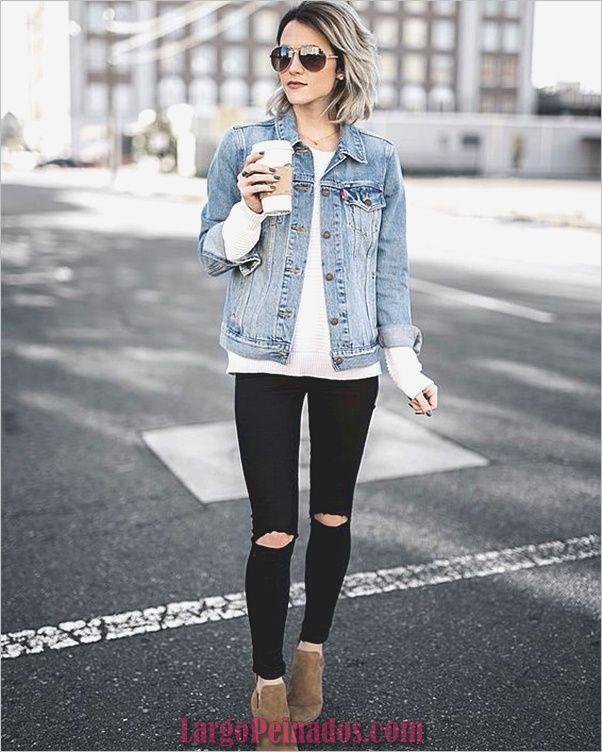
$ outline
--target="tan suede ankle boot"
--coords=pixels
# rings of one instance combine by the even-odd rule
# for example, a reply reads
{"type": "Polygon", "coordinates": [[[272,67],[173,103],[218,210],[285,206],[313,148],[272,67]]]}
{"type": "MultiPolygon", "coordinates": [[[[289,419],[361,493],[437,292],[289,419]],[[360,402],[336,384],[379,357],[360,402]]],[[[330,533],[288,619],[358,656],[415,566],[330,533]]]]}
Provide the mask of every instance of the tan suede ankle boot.
{"type": "Polygon", "coordinates": [[[322,654],[316,651],[301,650],[296,648],[293,655],[290,679],[288,685],[287,697],[291,720],[306,723],[316,720],[322,711],[323,703],[322,681],[324,662],[324,658],[322,654]]]}
{"type": "MultiPolygon", "coordinates": [[[[291,722],[286,693],[286,688],[284,682],[277,684],[264,684],[259,691],[256,685],[256,674],[255,683],[251,697],[251,711],[253,717],[262,717],[268,724],[272,721],[277,722],[283,725],[291,722]]],[[[271,742],[267,730],[263,734],[259,734],[255,750],[276,750],[280,752],[296,752],[298,748],[293,728],[289,726],[287,738],[283,727],[281,731],[281,739],[290,738],[290,742],[271,742]]]]}

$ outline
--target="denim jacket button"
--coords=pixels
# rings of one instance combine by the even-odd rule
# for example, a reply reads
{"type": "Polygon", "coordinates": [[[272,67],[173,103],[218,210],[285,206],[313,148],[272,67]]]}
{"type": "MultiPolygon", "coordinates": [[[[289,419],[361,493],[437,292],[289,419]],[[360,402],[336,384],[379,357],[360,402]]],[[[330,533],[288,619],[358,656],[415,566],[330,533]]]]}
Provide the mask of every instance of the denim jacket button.
{"type": "Polygon", "coordinates": [[[363,203],[369,206],[372,202],[370,198],[366,197],[363,202],[365,202],[363,203]]]}
{"type": "Polygon", "coordinates": [[[338,324],[338,319],[337,317],[333,317],[330,319],[330,323],[334,325],[338,324]]]}
{"type": "Polygon", "coordinates": [[[328,272],[325,274],[325,278],[330,281],[331,280],[332,280],[334,276],[331,272],[328,272]]]}
{"type": "Polygon", "coordinates": [[[341,356],[337,356],[335,359],[335,361],[338,365],[339,364],[342,362],[343,358],[341,356]]]}
{"type": "Polygon", "coordinates": [[[321,194],[324,196],[328,196],[329,194],[329,189],[325,187],[324,186],[321,190],[321,194]]]}
{"type": "Polygon", "coordinates": [[[322,237],[327,238],[329,238],[331,235],[330,231],[326,230],[322,232],[322,237]]]}

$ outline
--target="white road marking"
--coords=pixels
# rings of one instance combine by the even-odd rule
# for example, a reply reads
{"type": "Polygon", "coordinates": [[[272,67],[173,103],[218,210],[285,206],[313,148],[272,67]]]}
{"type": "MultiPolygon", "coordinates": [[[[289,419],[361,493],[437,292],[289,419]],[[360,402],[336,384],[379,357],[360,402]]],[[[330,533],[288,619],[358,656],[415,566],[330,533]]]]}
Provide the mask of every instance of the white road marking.
{"type": "MultiPolygon", "coordinates": [[[[91,644],[105,640],[128,638],[140,634],[242,617],[246,615],[246,599],[243,591],[172,603],[110,615],[62,622],[55,626],[45,626],[1,635],[1,658],[5,659],[91,644]]],[[[460,580],[506,573],[600,556],[600,536],[593,534],[585,536],[470,554],[446,559],[436,559],[425,564],[409,565],[350,574],[345,577],[340,598],[354,598],[454,582],[460,580]]],[[[291,583],[289,608],[305,604],[304,582],[291,583]]]]}
{"type": "MultiPolygon", "coordinates": [[[[147,445],[183,484],[202,502],[217,502],[248,498],[241,463],[234,420],[143,431],[141,435],[147,445]]],[[[439,436],[424,425],[414,416],[404,418],[398,413],[379,405],[378,401],[374,412],[357,482],[361,483],[489,465],[487,458],[439,436]]],[[[304,491],[310,488],[309,468],[310,446],[307,410],[307,399],[302,411],[299,474],[299,488],[304,491]]]]}
{"type": "Polygon", "coordinates": [[[417,278],[413,278],[411,285],[412,290],[452,301],[462,306],[469,305],[542,323],[550,323],[556,320],[555,314],[526,306],[512,303],[488,296],[473,293],[417,278]]]}

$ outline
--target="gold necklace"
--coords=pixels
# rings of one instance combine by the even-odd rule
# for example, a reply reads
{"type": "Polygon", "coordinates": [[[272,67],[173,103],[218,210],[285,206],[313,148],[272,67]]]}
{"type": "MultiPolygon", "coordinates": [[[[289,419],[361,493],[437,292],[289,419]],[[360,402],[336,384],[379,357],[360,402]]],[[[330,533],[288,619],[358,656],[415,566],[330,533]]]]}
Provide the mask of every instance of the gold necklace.
{"type": "Polygon", "coordinates": [[[314,145],[318,145],[321,141],[327,138],[333,134],[338,132],[339,129],[335,129],[330,133],[316,140],[305,135],[300,133],[298,134],[304,138],[308,138],[314,145]]]}

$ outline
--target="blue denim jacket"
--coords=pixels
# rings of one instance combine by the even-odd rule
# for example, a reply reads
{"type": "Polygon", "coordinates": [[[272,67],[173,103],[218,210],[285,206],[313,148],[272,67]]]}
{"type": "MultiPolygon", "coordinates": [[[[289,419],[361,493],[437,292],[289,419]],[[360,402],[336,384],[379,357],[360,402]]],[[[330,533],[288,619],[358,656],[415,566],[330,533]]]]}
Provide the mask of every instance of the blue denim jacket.
{"type": "Polygon", "coordinates": [[[318,186],[314,186],[313,157],[297,133],[295,113],[291,107],[284,115],[248,124],[232,126],[223,135],[209,167],[207,179],[208,200],[201,212],[201,226],[196,257],[209,275],[216,276],[231,270],[225,296],[219,344],[245,357],[274,360],[285,365],[289,355],[302,286],[313,205],[313,190],[320,190],[321,242],[324,290],[330,333],[332,366],[335,372],[368,365],[379,360],[379,347],[411,346],[418,355],[422,344],[421,330],[412,324],[406,239],[406,209],[403,177],[397,149],[390,140],[351,124],[342,124],[336,150],[318,186]],[[242,199],[236,181],[254,142],[283,138],[293,144],[292,213],[265,217],[258,242],[247,254],[233,262],[226,257],[221,228],[233,205],[242,199]]]}

